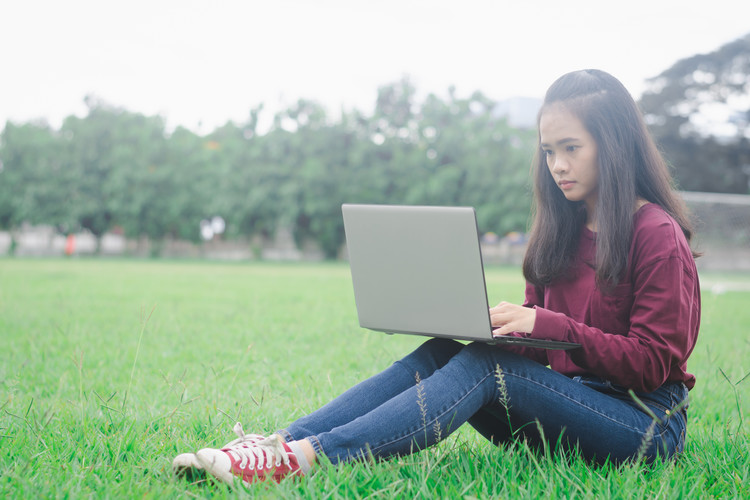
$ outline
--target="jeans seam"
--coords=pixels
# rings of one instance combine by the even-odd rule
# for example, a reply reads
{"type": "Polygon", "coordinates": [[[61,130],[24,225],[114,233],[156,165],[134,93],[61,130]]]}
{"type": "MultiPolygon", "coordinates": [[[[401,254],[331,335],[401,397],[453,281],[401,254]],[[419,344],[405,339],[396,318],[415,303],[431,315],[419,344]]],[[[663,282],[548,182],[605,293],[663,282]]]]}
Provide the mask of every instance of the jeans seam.
{"type": "Polygon", "coordinates": [[[377,446],[372,448],[373,452],[374,453],[384,447],[407,438],[411,439],[414,436],[421,431],[427,429],[443,416],[450,412],[453,409],[461,402],[469,396],[481,384],[488,378],[493,376],[495,374],[491,373],[483,377],[472,386],[469,390],[465,391],[463,395],[452,403],[449,407],[444,410],[438,412],[435,417],[421,425],[417,428],[399,437],[383,443],[377,446]]]}
{"type": "Polygon", "coordinates": [[[505,372],[505,376],[510,376],[525,380],[536,385],[553,392],[582,408],[584,408],[595,413],[621,427],[644,435],[644,430],[626,424],[606,414],[591,406],[583,404],[578,400],[547,385],[541,383],[536,380],[517,374],[509,372],[505,372]]]}

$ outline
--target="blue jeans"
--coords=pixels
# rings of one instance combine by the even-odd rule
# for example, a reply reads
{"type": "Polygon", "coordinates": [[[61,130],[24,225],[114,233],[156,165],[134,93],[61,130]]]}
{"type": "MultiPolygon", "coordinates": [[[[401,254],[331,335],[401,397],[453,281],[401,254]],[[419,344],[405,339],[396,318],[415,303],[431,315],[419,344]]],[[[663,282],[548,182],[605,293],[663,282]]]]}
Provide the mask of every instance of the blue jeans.
{"type": "Polygon", "coordinates": [[[431,339],[404,358],[378,374],[356,385],[329,403],[278,432],[286,441],[308,439],[318,455],[325,455],[333,464],[367,457],[384,458],[412,453],[436,443],[467,422],[485,437],[498,444],[517,439],[526,439],[532,447],[547,443],[554,449],[558,444],[567,448],[577,448],[586,459],[602,463],[607,460],[619,462],[641,455],[649,462],[657,457],[666,458],[683,450],[686,426],[686,411],[674,409],[688,394],[683,383],[668,383],[652,393],[635,393],[658,418],[655,422],[629,395],[626,390],[596,377],[567,377],[529,359],[493,346],[480,343],[465,345],[451,340],[431,339]]]}

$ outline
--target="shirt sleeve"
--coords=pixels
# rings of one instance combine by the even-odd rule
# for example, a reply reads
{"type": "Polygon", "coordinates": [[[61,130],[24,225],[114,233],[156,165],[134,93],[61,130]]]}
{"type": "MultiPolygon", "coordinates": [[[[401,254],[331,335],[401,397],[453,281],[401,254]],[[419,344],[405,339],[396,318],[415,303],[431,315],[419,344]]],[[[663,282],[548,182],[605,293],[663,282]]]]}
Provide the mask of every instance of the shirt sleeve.
{"type": "Polygon", "coordinates": [[[640,259],[634,264],[631,281],[626,287],[631,291],[620,296],[597,291],[608,306],[602,310],[601,314],[613,314],[626,308],[630,312],[626,332],[608,332],[596,327],[597,323],[606,325],[606,318],[592,317],[591,326],[574,320],[562,313],[536,306],[537,316],[531,336],[580,343],[583,347],[566,352],[571,361],[588,372],[634,390],[651,392],[670,379],[670,375],[686,373],[686,361],[696,341],[700,312],[700,290],[692,256],[684,253],[690,249],[686,241],[673,241],[668,231],[665,238],[651,238],[630,257],[640,259]]]}

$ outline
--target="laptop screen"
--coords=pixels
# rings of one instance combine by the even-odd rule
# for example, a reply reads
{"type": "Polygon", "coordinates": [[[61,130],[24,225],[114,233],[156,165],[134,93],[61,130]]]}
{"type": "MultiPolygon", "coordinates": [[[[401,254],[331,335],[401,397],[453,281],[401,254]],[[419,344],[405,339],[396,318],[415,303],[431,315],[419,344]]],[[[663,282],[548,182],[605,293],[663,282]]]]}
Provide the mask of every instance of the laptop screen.
{"type": "Polygon", "coordinates": [[[492,341],[483,268],[475,212],[472,207],[440,207],[344,204],[342,208],[355,297],[360,324],[364,328],[394,333],[405,333],[472,340],[492,341]]]}

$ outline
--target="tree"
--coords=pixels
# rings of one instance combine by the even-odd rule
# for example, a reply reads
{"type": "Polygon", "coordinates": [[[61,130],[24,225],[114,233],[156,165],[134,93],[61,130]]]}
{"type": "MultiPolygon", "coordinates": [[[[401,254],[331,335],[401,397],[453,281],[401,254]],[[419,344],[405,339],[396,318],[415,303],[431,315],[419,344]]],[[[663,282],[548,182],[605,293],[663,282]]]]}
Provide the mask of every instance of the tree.
{"type": "Polygon", "coordinates": [[[501,234],[525,230],[530,206],[529,168],[536,138],[533,131],[510,128],[504,117],[494,116],[495,103],[478,91],[465,99],[458,98],[451,89],[447,103],[431,95],[422,108],[421,133],[425,143],[423,156],[427,162],[424,182],[413,187],[410,201],[437,204],[474,206],[477,210],[480,230],[501,234]]]}
{"type": "Polygon", "coordinates": [[[480,230],[501,233],[524,230],[529,206],[528,167],[535,140],[533,132],[513,129],[493,112],[497,104],[478,92],[464,99],[451,90],[446,100],[431,94],[421,103],[414,87],[407,78],[380,87],[372,116],[356,110],[342,113],[340,119],[332,120],[318,102],[302,99],[274,115],[273,127],[263,135],[257,131],[262,105],[250,110],[247,121],[238,125],[228,122],[204,137],[180,127],[168,135],[162,117],[133,113],[87,97],[88,112],[84,117],[68,116],[58,132],[45,124],[6,125],[0,150],[0,227],[11,227],[23,221],[55,224],[67,231],[85,228],[97,236],[118,226],[130,238],[146,236],[158,244],[164,236],[199,241],[201,220],[219,215],[226,221],[225,238],[272,237],[279,228],[291,229],[298,244],[313,240],[330,259],[337,256],[344,239],[340,205],[345,202],[356,203],[472,205],[478,208],[480,230]]]}
{"type": "MultiPolygon", "coordinates": [[[[218,148],[210,160],[210,178],[204,180],[211,185],[209,196],[207,216],[218,215],[225,219],[227,226],[227,237],[250,237],[255,235],[270,236],[274,232],[279,216],[278,192],[284,173],[277,165],[273,145],[276,141],[258,134],[257,129],[258,117],[263,107],[252,109],[247,122],[238,126],[227,124],[209,136],[218,148]]],[[[281,151],[278,156],[283,158],[281,151]]]]}
{"type": "Polygon", "coordinates": [[[112,106],[93,97],[87,97],[85,101],[89,109],[85,117],[68,116],[60,129],[64,140],[66,171],[73,180],[69,188],[67,203],[78,225],[92,232],[97,238],[114,226],[122,226],[130,236],[145,235],[162,238],[170,228],[165,220],[172,205],[174,174],[165,163],[165,135],[163,118],[157,116],[149,117],[112,106]]]}
{"type": "Polygon", "coordinates": [[[50,224],[70,228],[74,223],[74,218],[66,202],[66,191],[72,180],[66,171],[63,161],[60,135],[45,123],[31,123],[18,125],[8,122],[2,134],[2,148],[0,152],[0,228],[11,228],[25,221],[34,224],[50,224]]]}
{"type": "Polygon", "coordinates": [[[639,101],[649,125],[668,161],[673,165],[679,186],[685,190],[748,193],[750,176],[750,102],[747,98],[750,93],[750,34],[707,54],[700,54],[679,61],[656,77],[649,80],[649,86],[639,101]]]}

